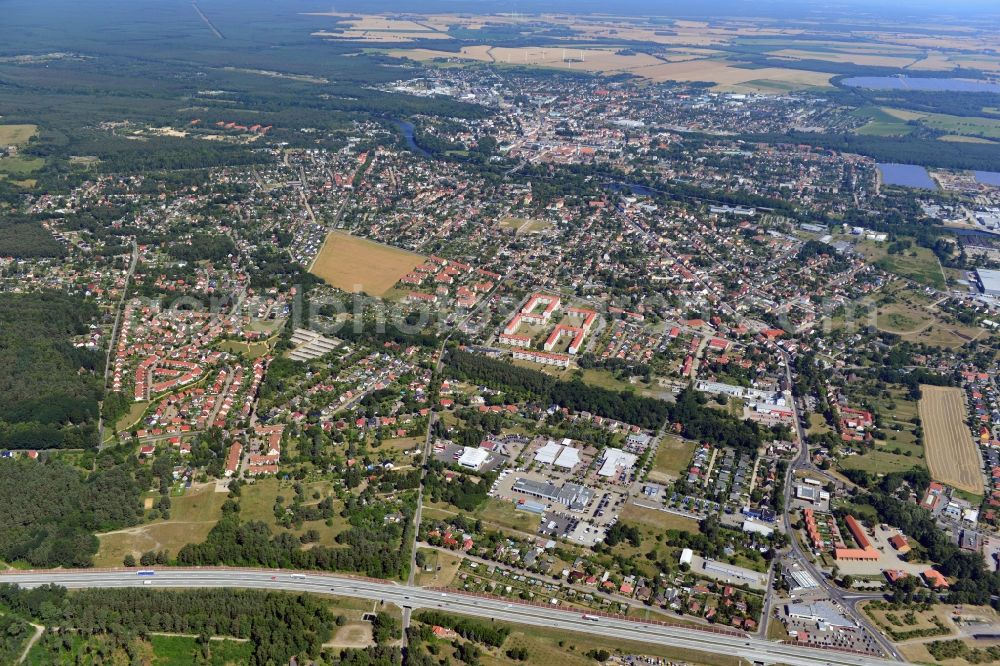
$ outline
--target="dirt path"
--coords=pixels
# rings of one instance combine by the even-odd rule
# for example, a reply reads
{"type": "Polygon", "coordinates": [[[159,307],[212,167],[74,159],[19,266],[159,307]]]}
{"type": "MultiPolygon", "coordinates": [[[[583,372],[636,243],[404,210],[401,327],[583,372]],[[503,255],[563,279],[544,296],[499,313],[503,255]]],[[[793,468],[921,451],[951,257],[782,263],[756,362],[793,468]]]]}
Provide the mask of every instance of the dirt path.
{"type": "Polygon", "coordinates": [[[37,642],[45,630],[44,626],[32,623],[30,623],[32,627],[34,627],[35,631],[34,635],[30,638],[16,663],[23,663],[26,659],[30,651],[37,642]]]}
{"type": "Polygon", "coordinates": [[[146,524],[97,534],[98,537],[116,534],[139,534],[143,533],[150,528],[161,524],[180,525],[199,525],[219,522],[216,520],[190,521],[171,521],[163,523],[158,523],[146,524]]]}

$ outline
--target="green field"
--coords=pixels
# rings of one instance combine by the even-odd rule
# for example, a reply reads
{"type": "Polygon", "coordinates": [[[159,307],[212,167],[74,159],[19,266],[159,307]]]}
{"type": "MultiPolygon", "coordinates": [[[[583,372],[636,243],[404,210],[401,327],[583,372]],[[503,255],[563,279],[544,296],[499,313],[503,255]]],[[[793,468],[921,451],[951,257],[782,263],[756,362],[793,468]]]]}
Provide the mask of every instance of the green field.
{"type": "Polygon", "coordinates": [[[839,466],[844,469],[855,469],[864,470],[874,475],[883,474],[900,471],[906,471],[915,467],[925,466],[923,460],[917,458],[894,454],[884,450],[877,449],[863,455],[851,455],[840,460],[839,466]]]}
{"type": "Polygon", "coordinates": [[[689,464],[697,444],[692,441],[682,439],[672,435],[664,435],[657,448],[650,477],[660,481],[669,478],[676,478],[689,464]]]}
{"type": "Polygon", "coordinates": [[[271,348],[270,344],[266,341],[251,343],[229,340],[219,343],[220,350],[236,354],[245,354],[249,359],[254,360],[267,354],[271,348]]]}
{"type": "Polygon", "coordinates": [[[970,116],[970,117],[924,112],[917,112],[890,108],[879,110],[885,115],[904,124],[908,121],[915,121],[929,128],[956,135],[984,137],[988,139],[1000,139],[1000,119],[970,116]]]}
{"type": "Polygon", "coordinates": [[[138,426],[144,414],[152,403],[148,401],[133,402],[128,412],[119,419],[115,427],[115,432],[125,432],[130,431],[138,426]]]}
{"type": "Polygon", "coordinates": [[[197,642],[196,637],[167,635],[151,635],[150,640],[153,651],[153,666],[187,666],[194,663],[211,664],[211,666],[235,666],[248,663],[252,655],[252,646],[250,642],[227,639],[209,641],[209,658],[204,660],[201,646],[197,642]]]}
{"type": "Polygon", "coordinates": [[[514,630],[499,650],[486,650],[481,660],[484,666],[508,666],[512,661],[501,652],[517,646],[527,647],[528,660],[522,663],[532,666],[592,666],[598,662],[585,655],[590,651],[603,649],[617,655],[645,655],[705,666],[737,666],[740,660],[738,656],[709,654],[658,644],[633,642],[562,631],[541,626],[530,626],[510,625],[514,630]]]}
{"type": "Polygon", "coordinates": [[[22,156],[0,158],[0,175],[6,175],[15,177],[24,176],[34,172],[38,170],[44,166],[44,160],[41,158],[22,156]]]}
{"type": "Polygon", "coordinates": [[[855,131],[858,134],[877,136],[897,136],[909,134],[915,129],[903,120],[890,114],[878,107],[871,106],[860,108],[851,113],[855,116],[869,121],[855,131]]]}
{"type": "Polygon", "coordinates": [[[698,521],[665,511],[640,507],[630,503],[625,506],[621,514],[621,521],[638,524],[654,528],[661,532],[672,529],[690,532],[698,532],[699,528],[698,521]]]}

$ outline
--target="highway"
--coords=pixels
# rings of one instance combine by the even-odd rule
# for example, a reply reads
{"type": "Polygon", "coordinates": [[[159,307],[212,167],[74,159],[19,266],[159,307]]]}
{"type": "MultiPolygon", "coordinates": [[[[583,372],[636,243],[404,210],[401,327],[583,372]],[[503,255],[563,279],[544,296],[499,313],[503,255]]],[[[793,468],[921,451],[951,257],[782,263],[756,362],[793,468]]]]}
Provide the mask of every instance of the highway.
{"type": "Polygon", "coordinates": [[[565,610],[464,594],[459,592],[428,589],[388,582],[322,573],[293,573],[289,571],[254,569],[202,568],[190,569],[157,567],[153,576],[139,576],[136,570],[65,570],[6,572],[0,573],[0,583],[15,583],[27,588],[52,583],[73,589],[137,587],[160,588],[207,588],[232,587],[325,594],[368,599],[414,609],[426,608],[526,625],[535,625],[617,639],[636,641],[719,654],[738,654],[745,659],[791,666],[886,666],[899,663],[865,655],[770,642],[737,634],[726,634],[603,616],[597,620],[585,619],[579,610],[565,610]]]}

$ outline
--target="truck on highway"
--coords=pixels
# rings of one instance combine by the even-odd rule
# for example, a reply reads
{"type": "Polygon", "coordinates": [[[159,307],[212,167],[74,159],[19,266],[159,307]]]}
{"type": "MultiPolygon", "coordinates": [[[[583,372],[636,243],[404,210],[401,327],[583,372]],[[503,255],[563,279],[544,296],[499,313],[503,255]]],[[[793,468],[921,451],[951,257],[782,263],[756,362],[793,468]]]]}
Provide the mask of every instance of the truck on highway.
{"type": "Polygon", "coordinates": [[[145,570],[138,570],[137,573],[138,576],[152,576],[156,573],[155,572],[154,570],[143,569],[145,570]]]}
{"type": "Polygon", "coordinates": [[[289,574],[291,578],[301,579],[304,579],[306,576],[303,574],[298,573],[289,574]]]}
{"type": "Polygon", "coordinates": [[[596,622],[599,621],[599,617],[595,615],[586,614],[582,614],[582,619],[588,620],[596,622]]]}

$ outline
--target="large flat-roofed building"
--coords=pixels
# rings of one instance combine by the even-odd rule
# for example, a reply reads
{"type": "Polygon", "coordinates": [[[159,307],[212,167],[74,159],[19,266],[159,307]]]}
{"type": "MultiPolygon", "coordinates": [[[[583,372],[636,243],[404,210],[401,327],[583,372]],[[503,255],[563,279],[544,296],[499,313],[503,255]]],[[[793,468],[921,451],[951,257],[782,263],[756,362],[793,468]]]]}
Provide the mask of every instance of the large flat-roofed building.
{"type": "Polygon", "coordinates": [[[548,465],[554,463],[561,451],[561,446],[552,440],[550,440],[537,451],[534,458],[535,462],[548,465]]]}
{"type": "Polygon", "coordinates": [[[1000,271],[996,270],[980,269],[976,269],[976,273],[980,288],[985,295],[1000,297],[1000,271]]]}
{"type": "Polygon", "coordinates": [[[560,486],[547,482],[540,482],[524,478],[518,478],[512,486],[512,491],[534,497],[561,504],[574,511],[583,511],[594,497],[594,491],[578,484],[572,483],[567,483],[560,486]]]}
{"type": "Polygon", "coordinates": [[[485,449],[473,447],[465,447],[461,455],[458,460],[458,464],[462,467],[475,470],[479,470],[489,459],[489,452],[485,449]]]}
{"type": "Polygon", "coordinates": [[[825,602],[818,602],[809,604],[791,604],[785,605],[784,609],[787,616],[792,619],[809,622],[813,622],[833,628],[853,628],[855,624],[838,611],[834,606],[825,602]]]}
{"type": "Polygon", "coordinates": [[[602,465],[598,472],[600,476],[607,477],[615,476],[621,470],[630,470],[637,460],[637,456],[619,449],[609,447],[604,450],[601,460],[602,460],[602,465]]]}

